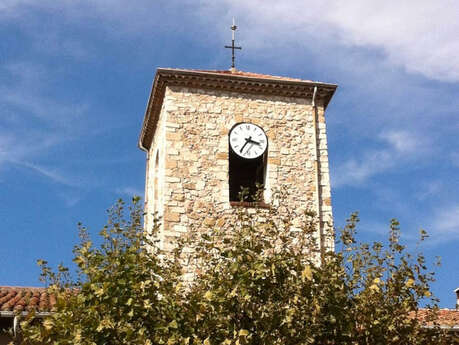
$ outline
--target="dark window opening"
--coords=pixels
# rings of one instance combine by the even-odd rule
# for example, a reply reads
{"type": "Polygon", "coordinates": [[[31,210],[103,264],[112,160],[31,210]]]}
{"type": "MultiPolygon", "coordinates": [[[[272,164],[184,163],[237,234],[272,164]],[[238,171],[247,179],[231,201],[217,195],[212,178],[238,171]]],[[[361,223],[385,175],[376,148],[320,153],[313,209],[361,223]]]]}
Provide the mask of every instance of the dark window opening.
{"type": "Polygon", "coordinates": [[[266,161],[266,154],[254,159],[245,159],[239,156],[230,149],[229,156],[229,201],[262,202],[263,193],[258,189],[263,187],[265,181],[266,161]],[[244,190],[246,192],[242,195],[240,193],[244,190]],[[243,201],[240,197],[243,196],[243,201]]]}

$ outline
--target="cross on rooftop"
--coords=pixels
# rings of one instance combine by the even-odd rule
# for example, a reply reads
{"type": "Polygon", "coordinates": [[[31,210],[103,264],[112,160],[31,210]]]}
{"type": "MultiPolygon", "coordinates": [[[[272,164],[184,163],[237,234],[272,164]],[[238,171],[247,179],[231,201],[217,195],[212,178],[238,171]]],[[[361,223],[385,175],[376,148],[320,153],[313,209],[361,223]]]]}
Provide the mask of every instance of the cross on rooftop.
{"type": "Polygon", "coordinates": [[[237,28],[236,24],[235,26],[235,21],[233,16],[233,25],[231,26],[232,34],[232,45],[230,46],[225,45],[225,48],[231,48],[232,50],[232,61],[231,70],[234,71],[235,69],[235,49],[237,49],[241,50],[243,48],[236,46],[235,45],[235,32],[237,28]]]}

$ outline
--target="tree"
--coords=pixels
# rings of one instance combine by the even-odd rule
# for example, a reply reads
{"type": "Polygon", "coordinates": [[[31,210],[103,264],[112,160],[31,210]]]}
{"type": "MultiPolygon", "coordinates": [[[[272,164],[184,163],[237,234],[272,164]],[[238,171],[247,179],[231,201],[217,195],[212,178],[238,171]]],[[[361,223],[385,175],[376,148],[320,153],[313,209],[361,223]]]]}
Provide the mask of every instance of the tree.
{"type": "Polygon", "coordinates": [[[22,322],[25,343],[64,344],[156,344],[165,342],[175,333],[177,314],[184,308],[176,303],[184,302],[176,289],[180,284],[181,267],[174,257],[162,257],[153,239],[143,231],[142,222],[143,215],[138,198],[134,198],[133,203],[128,209],[129,217],[125,217],[125,203],[120,200],[108,213],[108,223],[100,232],[102,242],[98,248],[92,242],[85,227],[79,226],[81,243],[74,248],[74,261],[77,266],[77,278],[72,282],[68,269],[60,265],[56,273],[51,270],[46,261],[39,260],[39,264],[42,268],[42,279],[49,284],[49,288],[57,297],[56,311],[41,323],[34,322],[33,313],[22,322]]]}
{"type": "MultiPolygon", "coordinates": [[[[328,252],[320,259],[315,237],[317,222],[313,214],[306,214],[302,228],[293,227],[290,217],[280,208],[250,210],[241,208],[229,228],[224,226],[196,230],[170,253],[160,252],[154,240],[158,226],[148,233],[143,230],[141,222],[142,216],[138,199],[134,199],[129,220],[123,218],[124,205],[121,201],[110,211],[108,225],[100,232],[103,242],[97,249],[89,239],[85,228],[80,227],[82,242],[75,247],[75,261],[78,267],[78,280],[71,282],[67,269],[61,266],[56,274],[42,261],[43,277],[50,282],[50,288],[58,297],[56,312],[41,323],[33,323],[33,314],[23,321],[25,340],[31,343],[64,344],[264,344],[449,344],[453,341],[438,329],[425,330],[416,317],[420,301],[429,300],[432,312],[431,321],[435,323],[436,300],[430,292],[430,284],[434,279],[433,273],[428,271],[422,254],[412,255],[399,243],[400,231],[397,221],[391,221],[388,243],[363,244],[356,241],[357,214],[352,215],[338,236],[336,252],[328,252]],[[184,278],[191,267],[193,278],[188,280],[184,278]]],[[[427,236],[422,232],[421,241],[427,236]]]]}

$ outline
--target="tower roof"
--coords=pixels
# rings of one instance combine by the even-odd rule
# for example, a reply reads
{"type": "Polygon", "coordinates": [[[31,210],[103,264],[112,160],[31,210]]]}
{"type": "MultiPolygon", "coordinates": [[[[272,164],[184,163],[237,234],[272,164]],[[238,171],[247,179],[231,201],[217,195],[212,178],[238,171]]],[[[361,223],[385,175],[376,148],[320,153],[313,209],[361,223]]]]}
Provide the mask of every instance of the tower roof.
{"type": "Polygon", "coordinates": [[[276,76],[233,70],[198,70],[163,68],[158,68],[156,73],[146,111],[139,140],[139,147],[145,150],[150,147],[159,115],[166,86],[181,86],[190,88],[216,90],[252,94],[257,94],[301,98],[312,99],[316,87],[316,101],[322,103],[325,109],[326,108],[338,85],[308,80],[276,76]]]}

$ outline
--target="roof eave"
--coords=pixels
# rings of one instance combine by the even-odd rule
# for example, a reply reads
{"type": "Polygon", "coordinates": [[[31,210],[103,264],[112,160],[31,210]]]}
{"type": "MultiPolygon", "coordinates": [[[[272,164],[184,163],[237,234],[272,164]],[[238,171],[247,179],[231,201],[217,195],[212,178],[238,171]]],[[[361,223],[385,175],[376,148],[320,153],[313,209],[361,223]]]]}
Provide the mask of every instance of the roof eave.
{"type": "MultiPolygon", "coordinates": [[[[19,315],[23,316],[27,316],[32,311],[24,311],[20,312],[10,311],[0,311],[0,317],[8,318],[14,318],[14,317],[19,315]]],[[[34,312],[35,317],[39,317],[40,318],[49,316],[53,314],[53,312],[34,312]]]]}
{"type": "Polygon", "coordinates": [[[422,326],[422,328],[427,329],[439,329],[453,331],[459,331],[459,325],[443,325],[439,324],[441,325],[426,325],[422,326]]]}
{"type": "Polygon", "coordinates": [[[323,95],[324,105],[324,109],[326,109],[338,85],[313,81],[287,80],[274,78],[265,78],[232,74],[225,74],[209,71],[199,71],[165,68],[158,68],[153,82],[144,117],[138,144],[139,148],[147,152],[151,145],[163,99],[164,90],[166,85],[181,85],[184,79],[188,78],[193,88],[198,88],[211,89],[212,87],[201,82],[195,80],[199,78],[211,78],[220,83],[218,89],[245,93],[260,94],[266,93],[273,94],[272,89],[279,91],[285,89],[281,94],[286,96],[304,98],[308,89],[312,89],[309,93],[312,99],[312,91],[316,86],[323,95]],[[246,87],[242,88],[237,87],[245,84],[246,87]],[[260,88],[262,84],[266,89],[260,88]],[[252,88],[246,86],[251,84],[252,88]],[[301,89],[303,92],[296,92],[301,89]],[[152,125],[150,121],[155,121],[152,125]],[[258,87],[252,87],[256,84],[258,87]]]}
{"type": "Polygon", "coordinates": [[[148,99],[146,108],[142,124],[142,127],[138,142],[138,147],[142,150],[146,152],[148,152],[148,147],[145,146],[144,141],[146,129],[150,119],[151,110],[152,104],[154,97],[155,91],[155,87],[160,74],[159,75],[158,70],[153,81],[151,88],[150,94],[148,99]]]}

